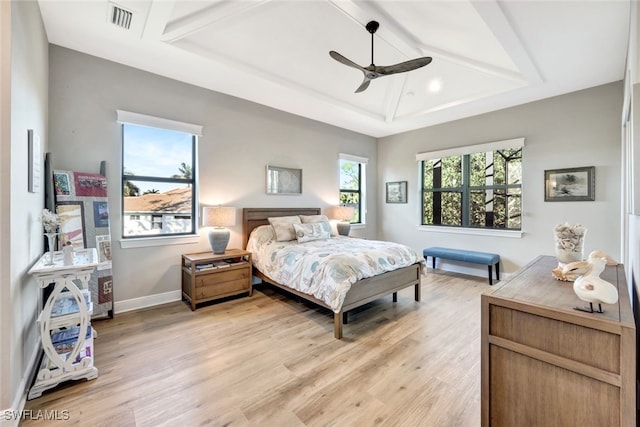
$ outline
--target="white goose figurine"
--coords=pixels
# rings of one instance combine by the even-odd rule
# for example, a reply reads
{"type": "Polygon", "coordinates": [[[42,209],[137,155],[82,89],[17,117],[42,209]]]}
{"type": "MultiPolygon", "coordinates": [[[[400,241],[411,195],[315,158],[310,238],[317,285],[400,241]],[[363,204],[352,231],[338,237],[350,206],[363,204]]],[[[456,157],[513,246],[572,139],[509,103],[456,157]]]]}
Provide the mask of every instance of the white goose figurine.
{"type": "Polygon", "coordinates": [[[577,296],[582,300],[589,303],[589,308],[584,308],[576,307],[577,310],[602,313],[601,303],[610,304],[615,304],[618,300],[618,292],[615,286],[599,277],[603,271],[609,260],[605,257],[590,256],[587,261],[580,261],[567,264],[563,270],[563,274],[573,273],[579,271],[583,271],[581,275],[574,281],[573,289],[577,296]],[[594,310],[593,306],[594,302],[598,304],[598,310],[594,310]]]}

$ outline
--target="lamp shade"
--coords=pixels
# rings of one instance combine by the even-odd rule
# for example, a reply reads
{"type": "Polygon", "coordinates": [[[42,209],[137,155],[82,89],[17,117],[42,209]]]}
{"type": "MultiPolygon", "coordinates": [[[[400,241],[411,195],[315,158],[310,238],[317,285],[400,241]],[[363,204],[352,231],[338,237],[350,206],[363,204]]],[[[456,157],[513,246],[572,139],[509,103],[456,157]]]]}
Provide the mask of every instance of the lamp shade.
{"type": "Polygon", "coordinates": [[[344,206],[335,206],[327,209],[327,215],[332,219],[337,219],[338,221],[336,225],[337,230],[339,235],[345,236],[349,235],[351,226],[350,222],[354,215],[355,211],[354,207],[344,206]]]}
{"type": "Polygon", "coordinates": [[[211,226],[215,227],[209,232],[209,239],[210,245],[214,254],[223,254],[226,250],[229,241],[230,231],[222,227],[232,226],[236,225],[236,210],[232,207],[217,207],[205,207],[203,210],[203,226],[211,226]]]}
{"type": "Polygon", "coordinates": [[[327,212],[328,216],[332,219],[336,219],[342,221],[351,221],[354,215],[355,211],[354,207],[344,206],[335,206],[329,208],[327,212]]]}
{"type": "Polygon", "coordinates": [[[218,206],[214,207],[204,207],[203,212],[203,226],[225,227],[232,226],[236,226],[236,209],[232,207],[225,207],[218,206]]]}

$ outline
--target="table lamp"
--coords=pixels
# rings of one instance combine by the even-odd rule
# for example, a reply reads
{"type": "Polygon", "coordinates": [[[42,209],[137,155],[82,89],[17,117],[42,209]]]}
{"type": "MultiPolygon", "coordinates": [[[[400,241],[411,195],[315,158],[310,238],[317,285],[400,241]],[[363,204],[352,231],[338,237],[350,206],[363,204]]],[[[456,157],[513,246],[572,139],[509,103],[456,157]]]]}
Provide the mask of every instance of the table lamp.
{"type": "Polygon", "coordinates": [[[214,254],[223,254],[225,251],[229,242],[230,232],[226,227],[232,226],[236,225],[236,209],[232,207],[224,207],[218,206],[216,207],[204,207],[203,212],[203,226],[208,226],[213,227],[209,233],[209,241],[214,254]]]}
{"type": "Polygon", "coordinates": [[[338,234],[344,236],[349,236],[351,226],[350,222],[354,215],[355,211],[354,207],[342,206],[335,206],[328,209],[328,216],[332,219],[337,219],[338,221],[336,225],[337,227],[338,234]]]}

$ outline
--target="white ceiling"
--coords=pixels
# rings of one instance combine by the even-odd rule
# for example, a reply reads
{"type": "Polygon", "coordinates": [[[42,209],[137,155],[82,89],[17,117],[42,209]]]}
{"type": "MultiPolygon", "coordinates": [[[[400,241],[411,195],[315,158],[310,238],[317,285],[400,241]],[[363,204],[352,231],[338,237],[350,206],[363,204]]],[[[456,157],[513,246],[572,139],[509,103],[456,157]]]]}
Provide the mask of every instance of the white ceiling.
{"type": "Polygon", "coordinates": [[[366,1],[338,0],[216,0],[204,1],[162,0],[142,1],[118,0],[115,4],[134,13],[129,31],[111,24],[109,15],[112,2],[101,0],[68,1],[39,0],[48,42],[171,78],[376,137],[385,136],[624,79],[629,26],[629,0],[581,1],[510,1],[480,0],[414,1],[384,0],[366,1]],[[334,61],[327,52],[334,50],[364,67],[371,63],[371,36],[363,26],[372,19],[381,23],[375,37],[375,65],[389,65],[422,56],[432,56],[433,62],[422,69],[375,79],[365,92],[353,93],[363,79],[362,72],[334,61]],[[427,90],[432,80],[440,81],[443,89],[437,93],[427,90]]]}

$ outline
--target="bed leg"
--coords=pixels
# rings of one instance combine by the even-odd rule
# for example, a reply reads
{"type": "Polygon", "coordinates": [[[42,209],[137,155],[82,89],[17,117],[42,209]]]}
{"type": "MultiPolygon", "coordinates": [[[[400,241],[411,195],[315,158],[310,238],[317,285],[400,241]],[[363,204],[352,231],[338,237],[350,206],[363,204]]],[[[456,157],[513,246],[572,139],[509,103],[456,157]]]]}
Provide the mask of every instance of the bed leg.
{"type": "Polygon", "coordinates": [[[338,312],[340,313],[334,313],[334,336],[337,340],[342,338],[342,312],[338,312]]]}
{"type": "Polygon", "coordinates": [[[393,292],[392,296],[392,300],[394,303],[397,302],[397,292],[393,292]]]}
{"type": "Polygon", "coordinates": [[[415,285],[415,301],[420,301],[421,299],[421,288],[420,283],[419,283],[415,285]]]}

